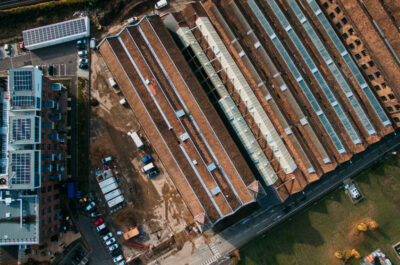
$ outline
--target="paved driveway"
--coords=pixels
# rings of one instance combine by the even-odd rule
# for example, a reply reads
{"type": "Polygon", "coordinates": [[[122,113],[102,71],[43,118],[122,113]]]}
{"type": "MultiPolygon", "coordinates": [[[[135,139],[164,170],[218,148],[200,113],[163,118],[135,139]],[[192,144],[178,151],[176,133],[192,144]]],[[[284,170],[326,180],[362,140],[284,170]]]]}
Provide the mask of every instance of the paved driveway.
{"type": "Polygon", "coordinates": [[[15,55],[8,57],[0,56],[0,70],[3,71],[12,68],[26,66],[28,65],[41,66],[43,70],[45,75],[47,74],[47,68],[49,65],[53,65],[55,69],[55,77],[67,77],[76,76],[77,70],[77,62],[78,58],[77,54],[76,43],[75,41],[65,43],[40,49],[32,51],[19,52],[15,55]]]}

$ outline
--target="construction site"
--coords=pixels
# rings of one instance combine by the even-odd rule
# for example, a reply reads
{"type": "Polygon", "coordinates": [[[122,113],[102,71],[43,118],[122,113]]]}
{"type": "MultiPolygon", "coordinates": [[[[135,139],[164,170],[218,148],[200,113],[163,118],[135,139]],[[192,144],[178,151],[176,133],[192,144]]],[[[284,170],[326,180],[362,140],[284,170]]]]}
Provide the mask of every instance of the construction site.
{"type": "Polygon", "coordinates": [[[393,134],[400,125],[400,77],[399,4],[395,1],[365,0],[361,1],[309,0],[238,0],[230,1],[209,0],[200,2],[192,2],[171,12],[141,16],[137,23],[121,28],[119,32],[105,38],[97,47],[99,52],[92,55],[91,97],[99,101],[99,106],[92,108],[91,158],[93,163],[110,154],[116,158],[129,206],[114,214],[116,229],[126,230],[137,224],[156,236],[152,244],[156,245],[174,236],[180,243],[179,249],[187,240],[194,242],[196,237],[191,231],[203,232],[211,229],[223,229],[260,206],[266,208],[278,205],[335,169],[386,136],[393,134]],[[149,153],[162,173],[151,180],[140,172],[142,156],[149,153]],[[128,135],[130,131],[137,131],[145,143],[145,150],[137,150],[128,135]],[[116,81],[116,89],[108,81],[111,76],[116,81]]]}

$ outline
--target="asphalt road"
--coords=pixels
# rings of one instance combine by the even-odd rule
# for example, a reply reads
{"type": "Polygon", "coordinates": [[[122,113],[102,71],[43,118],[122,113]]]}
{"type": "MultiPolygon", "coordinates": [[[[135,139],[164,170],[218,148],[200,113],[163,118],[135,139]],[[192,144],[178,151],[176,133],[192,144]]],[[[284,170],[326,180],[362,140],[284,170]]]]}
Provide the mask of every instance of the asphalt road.
{"type": "Polygon", "coordinates": [[[110,255],[103,244],[103,241],[95,229],[94,225],[89,217],[79,213],[79,225],[80,231],[83,236],[87,242],[91,249],[91,253],[89,255],[89,264],[97,264],[108,265],[114,264],[112,260],[110,255]]]}

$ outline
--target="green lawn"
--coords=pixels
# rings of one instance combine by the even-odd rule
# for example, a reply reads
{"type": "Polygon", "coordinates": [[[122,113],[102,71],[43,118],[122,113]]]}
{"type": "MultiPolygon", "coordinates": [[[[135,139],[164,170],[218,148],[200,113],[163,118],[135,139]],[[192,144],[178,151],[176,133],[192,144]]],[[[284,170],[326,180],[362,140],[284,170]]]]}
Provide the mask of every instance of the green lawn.
{"type": "MultiPolygon", "coordinates": [[[[400,263],[390,245],[400,241],[400,160],[399,156],[390,158],[384,163],[358,175],[355,179],[365,196],[364,200],[353,206],[342,187],[332,192],[305,210],[262,235],[240,249],[241,259],[240,264],[252,265],[256,264],[281,265],[335,265],[342,263],[333,257],[334,251],[354,248],[360,252],[361,256],[365,256],[371,251],[377,248],[381,248],[383,252],[387,254],[394,264],[400,263]],[[366,232],[362,238],[353,236],[352,229],[364,217],[370,217],[377,221],[380,227],[373,231],[366,232]]],[[[351,264],[359,264],[357,260],[351,264]]]]}

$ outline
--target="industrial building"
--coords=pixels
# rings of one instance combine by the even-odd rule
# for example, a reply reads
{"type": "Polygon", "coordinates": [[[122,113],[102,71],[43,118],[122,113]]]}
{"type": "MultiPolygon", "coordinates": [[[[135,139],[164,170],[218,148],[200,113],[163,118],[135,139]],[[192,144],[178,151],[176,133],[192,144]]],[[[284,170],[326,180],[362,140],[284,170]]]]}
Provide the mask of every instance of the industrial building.
{"type": "MultiPolygon", "coordinates": [[[[39,231],[47,227],[42,227],[39,222],[44,219],[43,207],[51,207],[47,204],[53,200],[58,205],[53,212],[59,214],[59,205],[58,190],[53,194],[51,200],[43,197],[49,186],[54,184],[59,178],[52,179],[48,174],[47,160],[43,158],[47,152],[42,152],[43,146],[47,143],[45,137],[49,129],[55,129],[53,125],[49,127],[42,122],[47,120],[48,116],[57,115],[51,110],[56,107],[53,101],[46,100],[51,93],[61,93],[52,91],[52,87],[57,90],[61,85],[54,83],[43,77],[42,71],[35,67],[10,68],[7,80],[3,79],[0,85],[1,101],[1,141],[0,190],[0,213],[1,217],[0,230],[0,245],[17,245],[38,244],[40,237],[39,231]]],[[[51,215],[51,221],[52,229],[58,226],[59,220],[51,215]]],[[[57,170],[50,170],[53,174],[57,170]]],[[[43,237],[48,233],[41,233],[43,237]]],[[[54,139],[48,143],[54,143],[54,139]]],[[[60,154],[58,160],[62,159],[60,154]]]]}
{"type": "Polygon", "coordinates": [[[90,21],[88,17],[79,17],[81,18],[74,19],[40,27],[22,31],[25,48],[29,50],[33,50],[67,42],[91,36],[90,35],[90,21]]]}
{"type": "Polygon", "coordinates": [[[255,201],[260,188],[252,173],[196,78],[188,66],[171,36],[158,15],[144,17],[137,25],[127,27],[116,36],[107,37],[99,46],[104,59],[130,106],[135,112],[150,141],[194,217],[195,222],[202,229],[206,229],[255,201]]]}
{"type": "MultiPolygon", "coordinates": [[[[386,10],[379,1],[367,0],[362,7],[359,1],[315,1],[244,0],[228,1],[210,0],[190,4],[182,11],[165,15],[162,19],[154,15],[145,17],[136,25],[126,27],[119,35],[106,38],[99,46],[105,61],[164,164],[181,167],[188,162],[193,171],[197,167],[198,159],[193,160],[191,150],[202,155],[202,151],[181,147],[186,140],[193,141],[195,148],[202,142],[208,143],[201,125],[221,124],[214,116],[218,114],[238,147],[229,150],[226,154],[233,157],[239,149],[254,175],[273,193],[282,201],[305,188],[322,177],[398,128],[400,112],[398,80],[398,32],[392,33],[394,21],[383,18],[375,11],[367,12],[377,5],[386,10]],[[185,130],[177,129],[181,124],[171,123],[170,114],[179,121],[188,116],[202,141],[198,143],[194,135],[186,134],[188,125],[183,124],[185,130]],[[183,160],[167,158],[164,154],[173,145],[177,145],[186,156],[183,160]],[[193,107],[198,107],[206,119],[202,124],[195,117],[193,107]],[[163,138],[174,134],[170,142],[164,141],[166,149],[161,149],[156,138],[163,138]],[[359,7],[361,15],[352,15],[350,2],[359,7]],[[379,59],[371,59],[380,46],[368,42],[379,42],[386,47],[377,52],[379,59]],[[157,97],[163,98],[171,109],[161,104],[157,97]],[[162,122],[165,130],[154,130],[162,122]],[[363,36],[371,31],[376,38],[363,36]],[[192,98],[183,97],[189,91],[192,98]],[[176,85],[186,79],[184,86],[176,85]],[[214,111],[207,110],[212,104],[214,111]],[[174,117],[168,111],[176,112],[174,117]]],[[[199,207],[207,204],[203,189],[199,189],[190,181],[183,186],[171,169],[168,170],[180,192],[189,188],[197,200],[193,200],[189,195],[182,195],[196,217],[199,207]]],[[[248,188],[253,181],[248,177],[247,166],[245,172],[238,170],[238,179],[242,179],[248,188]]],[[[203,209],[212,222],[224,217],[224,213],[216,216],[207,206],[203,209]]],[[[181,171],[182,179],[188,178],[188,171],[181,171]]],[[[220,210],[224,207],[219,201],[213,201],[220,210]]],[[[213,194],[212,186],[205,185],[209,193],[213,194]]],[[[211,157],[219,153],[213,150],[211,145],[211,157]]],[[[226,194],[217,182],[219,190],[226,194]]],[[[205,160],[206,168],[210,164],[205,160]]],[[[242,159],[234,162],[242,163],[242,159]]]]}

